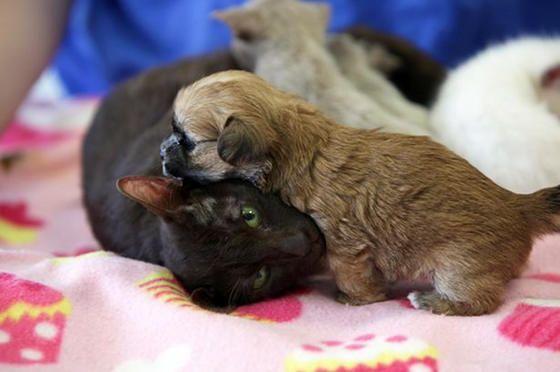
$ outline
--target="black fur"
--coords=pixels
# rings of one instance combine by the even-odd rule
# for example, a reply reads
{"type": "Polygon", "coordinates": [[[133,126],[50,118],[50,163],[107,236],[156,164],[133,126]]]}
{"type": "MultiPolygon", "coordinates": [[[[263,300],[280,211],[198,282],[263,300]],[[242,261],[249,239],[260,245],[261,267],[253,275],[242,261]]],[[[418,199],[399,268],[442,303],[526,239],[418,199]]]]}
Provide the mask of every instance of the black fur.
{"type": "MultiPolygon", "coordinates": [[[[104,100],[85,139],[83,150],[83,175],[84,201],[94,234],[104,248],[127,257],[167,266],[194,295],[193,300],[206,307],[230,307],[276,295],[295,285],[299,279],[313,271],[324,251],[324,240],[319,230],[310,218],[285,205],[275,196],[262,194],[255,188],[241,181],[230,181],[203,186],[191,184],[175,191],[182,206],[163,218],[150,212],[140,204],[129,199],[119,193],[114,185],[119,178],[130,175],[161,176],[159,145],[172,129],[171,104],[179,88],[214,72],[237,67],[228,53],[220,53],[215,55],[154,70],[119,86],[104,100]],[[250,228],[238,214],[242,206],[251,206],[262,213],[262,225],[257,228],[250,228]],[[270,269],[270,280],[259,290],[252,289],[257,272],[265,265],[270,269]]],[[[188,154],[181,153],[177,163],[188,162],[188,154]]]]}

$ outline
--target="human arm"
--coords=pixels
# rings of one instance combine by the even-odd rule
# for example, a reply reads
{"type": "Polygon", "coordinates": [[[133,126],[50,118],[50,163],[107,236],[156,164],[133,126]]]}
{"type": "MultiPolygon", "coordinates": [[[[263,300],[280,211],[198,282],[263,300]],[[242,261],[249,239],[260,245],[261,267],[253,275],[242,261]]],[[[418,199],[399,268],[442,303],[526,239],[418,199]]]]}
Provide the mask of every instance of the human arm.
{"type": "Polygon", "coordinates": [[[0,23],[2,27],[0,35],[0,134],[4,131],[13,115],[38,77],[49,63],[59,44],[64,31],[71,0],[16,0],[18,1],[0,1],[0,23]]]}

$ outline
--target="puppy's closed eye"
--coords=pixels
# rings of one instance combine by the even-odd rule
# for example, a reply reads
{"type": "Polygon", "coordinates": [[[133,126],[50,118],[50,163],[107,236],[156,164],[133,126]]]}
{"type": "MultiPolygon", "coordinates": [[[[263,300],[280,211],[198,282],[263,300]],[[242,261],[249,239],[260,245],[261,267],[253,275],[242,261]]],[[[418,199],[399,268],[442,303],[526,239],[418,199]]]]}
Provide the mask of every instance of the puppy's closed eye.
{"type": "Polygon", "coordinates": [[[221,134],[218,139],[217,148],[218,153],[221,159],[226,162],[233,165],[239,165],[262,160],[266,153],[266,144],[264,138],[260,138],[256,131],[247,124],[234,116],[230,116],[227,121],[221,134]]]}
{"type": "Polygon", "coordinates": [[[182,127],[175,117],[171,121],[172,130],[173,134],[178,142],[180,143],[183,148],[183,150],[189,152],[193,150],[196,144],[192,139],[187,136],[182,127]]]}

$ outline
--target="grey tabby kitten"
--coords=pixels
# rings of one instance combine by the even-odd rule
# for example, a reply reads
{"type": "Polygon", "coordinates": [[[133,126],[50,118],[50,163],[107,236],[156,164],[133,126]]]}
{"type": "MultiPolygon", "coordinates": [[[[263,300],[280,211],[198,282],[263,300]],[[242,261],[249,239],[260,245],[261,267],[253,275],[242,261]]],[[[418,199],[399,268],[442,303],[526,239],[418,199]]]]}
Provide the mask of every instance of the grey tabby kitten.
{"type": "Polygon", "coordinates": [[[329,7],[323,4],[301,2],[294,0],[253,0],[242,6],[214,13],[214,15],[228,24],[235,36],[232,51],[242,66],[249,69],[254,68],[254,72],[280,89],[299,95],[318,107],[322,111],[340,123],[359,128],[380,128],[385,131],[421,135],[429,134],[422,124],[411,122],[385,109],[382,104],[363,93],[346,78],[339,69],[335,60],[326,47],[326,30],[330,12],[329,7]]]}
{"type": "Polygon", "coordinates": [[[429,128],[429,119],[428,110],[420,105],[408,101],[387,79],[382,73],[382,71],[372,67],[380,66],[385,69],[391,60],[387,51],[380,50],[376,45],[371,46],[355,39],[350,34],[336,34],[329,38],[328,42],[329,50],[334,57],[340,70],[359,90],[378,103],[387,111],[398,117],[422,126],[426,129],[429,128]]]}

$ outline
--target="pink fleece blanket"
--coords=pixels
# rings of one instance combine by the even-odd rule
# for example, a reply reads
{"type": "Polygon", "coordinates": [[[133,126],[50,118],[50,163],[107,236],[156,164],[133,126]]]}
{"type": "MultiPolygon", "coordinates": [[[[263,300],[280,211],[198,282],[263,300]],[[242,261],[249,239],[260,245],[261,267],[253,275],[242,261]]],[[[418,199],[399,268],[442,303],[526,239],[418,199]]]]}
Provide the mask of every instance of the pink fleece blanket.
{"type": "Polygon", "coordinates": [[[42,107],[23,122],[17,123],[0,142],[0,237],[0,371],[291,371],[560,371],[560,236],[553,236],[536,243],[526,272],[508,287],[506,303],[494,314],[478,317],[443,317],[412,309],[405,298],[359,307],[349,307],[336,303],[332,297],[332,285],[318,277],[307,287],[280,298],[240,308],[230,315],[212,313],[196,307],[167,270],[161,267],[123,258],[100,250],[89,230],[80,198],[79,155],[81,136],[93,107],[90,102],[69,102],[42,107]],[[44,120],[48,113],[53,122],[39,125],[33,119],[44,120]],[[70,121],[72,125],[51,125],[70,121]]]}

